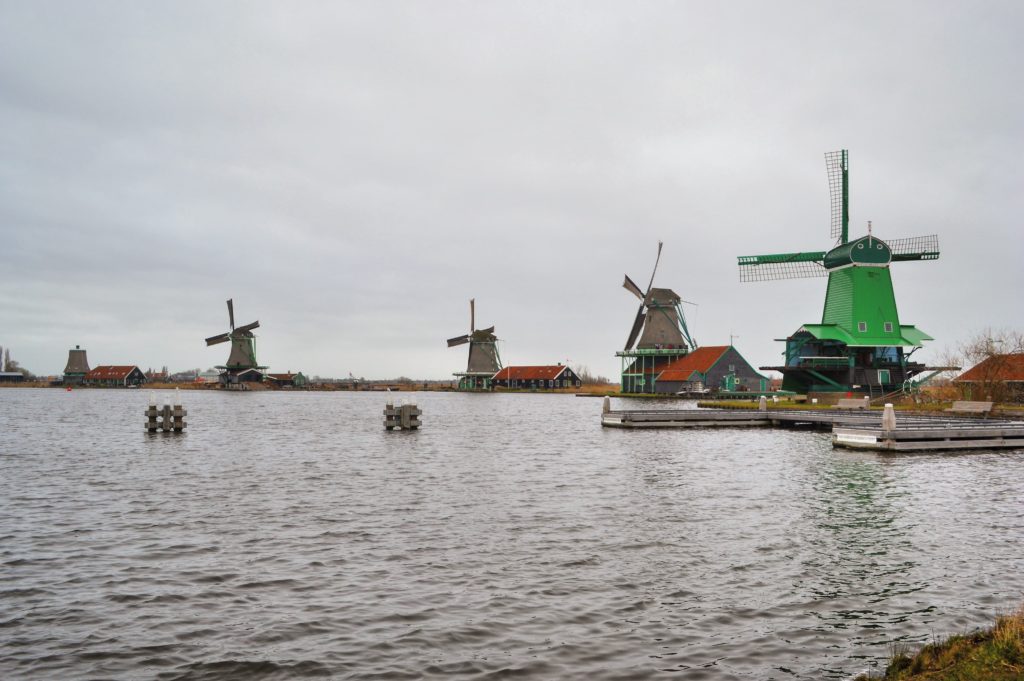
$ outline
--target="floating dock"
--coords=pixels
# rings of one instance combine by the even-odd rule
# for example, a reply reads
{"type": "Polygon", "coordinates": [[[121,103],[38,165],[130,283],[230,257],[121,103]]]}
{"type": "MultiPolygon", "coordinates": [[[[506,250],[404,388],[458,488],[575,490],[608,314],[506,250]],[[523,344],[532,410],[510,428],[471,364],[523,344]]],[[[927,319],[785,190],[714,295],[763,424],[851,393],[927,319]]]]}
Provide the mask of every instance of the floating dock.
{"type": "Polygon", "coordinates": [[[832,430],[834,447],[883,451],[910,451],[1024,448],[1024,422],[1020,421],[898,413],[895,417],[895,427],[883,427],[883,411],[829,409],[825,410],[765,410],[701,409],[679,410],[657,409],[631,410],[612,410],[606,407],[602,415],[602,426],[616,428],[806,427],[832,430]]]}

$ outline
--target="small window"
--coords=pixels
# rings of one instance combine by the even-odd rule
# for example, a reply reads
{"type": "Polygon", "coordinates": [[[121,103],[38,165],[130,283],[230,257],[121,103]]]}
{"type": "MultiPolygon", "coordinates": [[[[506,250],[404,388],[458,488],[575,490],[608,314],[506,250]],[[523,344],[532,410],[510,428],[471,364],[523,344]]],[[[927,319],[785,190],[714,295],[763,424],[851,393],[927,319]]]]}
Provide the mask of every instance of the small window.
{"type": "Polygon", "coordinates": [[[867,331],[867,323],[865,322],[858,322],[858,331],[862,333],[863,333],[867,331]]]}
{"type": "Polygon", "coordinates": [[[734,364],[730,364],[729,367],[729,372],[734,372],[735,370],[735,366],[734,364]]]}
{"type": "Polygon", "coordinates": [[[885,322],[884,325],[884,331],[887,333],[891,333],[893,330],[893,323],[891,322],[885,322]]]}

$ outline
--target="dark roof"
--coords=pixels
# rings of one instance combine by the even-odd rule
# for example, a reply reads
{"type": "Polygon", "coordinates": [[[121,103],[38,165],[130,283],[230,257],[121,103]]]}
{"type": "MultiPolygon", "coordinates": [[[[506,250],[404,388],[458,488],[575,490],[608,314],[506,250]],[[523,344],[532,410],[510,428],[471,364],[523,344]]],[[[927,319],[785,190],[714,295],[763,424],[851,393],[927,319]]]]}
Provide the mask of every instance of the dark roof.
{"type": "Polygon", "coordinates": [[[88,372],[85,377],[88,380],[124,380],[134,370],[139,368],[134,365],[100,365],[88,372]]]}
{"type": "Polygon", "coordinates": [[[277,374],[269,373],[265,375],[273,380],[284,381],[289,381],[294,379],[297,374],[291,373],[279,373],[277,374]]]}
{"type": "Polygon", "coordinates": [[[729,350],[731,346],[704,346],[696,349],[685,356],[671,362],[658,377],[658,381],[687,381],[695,371],[705,375],[715,363],[729,350]]]}
{"type": "Polygon", "coordinates": [[[955,381],[968,382],[1011,381],[1024,381],[1024,353],[997,355],[987,358],[958,377],[955,381]]]}
{"type": "Polygon", "coordinates": [[[493,380],[551,380],[557,378],[567,367],[563,365],[552,365],[550,366],[511,366],[503,368],[493,376],[493,380]]]}

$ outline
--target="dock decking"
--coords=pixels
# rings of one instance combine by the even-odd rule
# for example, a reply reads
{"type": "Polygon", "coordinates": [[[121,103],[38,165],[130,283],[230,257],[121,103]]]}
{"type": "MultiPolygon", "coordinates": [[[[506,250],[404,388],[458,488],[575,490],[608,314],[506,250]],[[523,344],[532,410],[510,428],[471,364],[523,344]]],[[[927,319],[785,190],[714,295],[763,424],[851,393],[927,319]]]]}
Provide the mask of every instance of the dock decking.
{"type": "Polygon", "coordinates": [[[820,410],[755,410],[696,409],[686,410],[646,409],[642,410],[605,410],[602,415],[602,426],[616,428],[697,428],[720,427],[771,427],[802,426],[832,430],[834,447],[883,451],[914,451],[1012,448],[1024,449],[1024,422],[1018,421],[897,413],[895,429],[884,429],[882,411],[820,410]]]}

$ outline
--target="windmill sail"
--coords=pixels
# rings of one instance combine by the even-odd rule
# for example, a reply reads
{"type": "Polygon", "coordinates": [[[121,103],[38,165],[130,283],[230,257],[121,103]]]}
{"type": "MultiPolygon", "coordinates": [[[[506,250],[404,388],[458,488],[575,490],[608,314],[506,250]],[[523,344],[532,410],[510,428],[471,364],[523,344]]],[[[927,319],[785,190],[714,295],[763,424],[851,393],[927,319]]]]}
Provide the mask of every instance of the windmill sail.
{"type": "Polygon", "coordinates": [[[465,344],[469,342],[469,334],[464,334],[464,335],[448,339],[447,342],[447,347],[454,347],[460,345],[465,344]]]}
{"type": "Polygon", "coordinates": [[[827,276],[828,272],[822,263],[826,252],[813,252],[747,256],[738,256],[738,262],[741,282],[765,281],[787,279],[822,277],[827,276]]]}
{"type": "Polygon", "coordinates": [[[626,275],[624,280],[623,287],[632,293],[639,299],[643,302],[645,295],[637,285],[626,275]]]}
{"type": "Polygon", "coordinates": [[[829,185],[831,216],[831,223],[830,236],[844,245],[848,239],[848,224],[849,220],[848,211],[849,204],[848,187],[848,155],[846,150],[825,153],[826,167],[829,185]]]}
{"type": "Polygon", "coordinates": [[[923,236],[891,240],[886,242],[891,249],[893,261],[933,260],[939,258],[939,245],[937,235],[923,236]]]}

